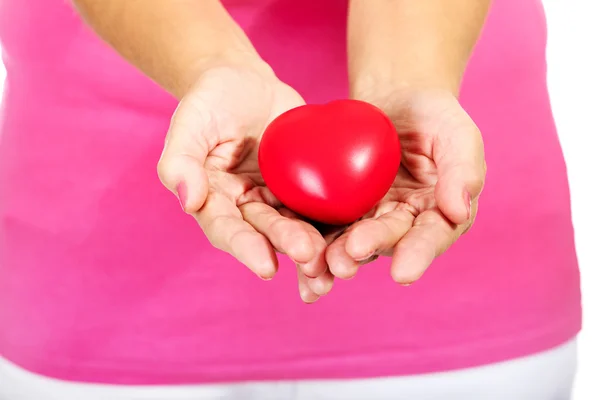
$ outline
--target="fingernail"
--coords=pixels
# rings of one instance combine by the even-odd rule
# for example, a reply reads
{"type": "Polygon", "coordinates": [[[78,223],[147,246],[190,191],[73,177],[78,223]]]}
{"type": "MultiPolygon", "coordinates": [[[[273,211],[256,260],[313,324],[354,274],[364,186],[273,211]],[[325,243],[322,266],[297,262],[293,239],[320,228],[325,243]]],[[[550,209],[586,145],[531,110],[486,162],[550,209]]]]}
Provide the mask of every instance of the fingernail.
{"type": "Polygon", "coordinates": [[[465,205],[467,210],[467,214],[469,221],[471,218],[471,206],[472,202],[471,197],[468,191],[466,189],[464,192],[464,197],[465,205]]]}
{"type": "Polygon", "coordinates": [[[177,185],[176,189],[178,198],[182,209],[183,210],[185,211],[187,200],[187,186],[182,182],[177,185]]]}

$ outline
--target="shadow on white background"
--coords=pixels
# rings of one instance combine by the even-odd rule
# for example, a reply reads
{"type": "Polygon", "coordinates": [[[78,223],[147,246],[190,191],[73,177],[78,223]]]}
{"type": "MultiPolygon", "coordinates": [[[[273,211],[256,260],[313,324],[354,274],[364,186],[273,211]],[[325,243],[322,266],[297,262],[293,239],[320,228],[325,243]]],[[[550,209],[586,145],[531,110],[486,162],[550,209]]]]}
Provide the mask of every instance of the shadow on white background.
{"type": "MultiPolygon", "coordinates": [[[[600,243],[600,193],[598,189],[600,183],[600,40],[593,38],[600,38],[600,5],[594,0],[544,0],[549,26],[548,62],[549,66],[549,88],[556,121],[567,162],[572,194],[573,215],[576,234],[576,240],[581,269],[584,313],[584,328],[579,341],[579,368],[573,400],[600,400],[600,243]]],[[[3,87],[5,72],[0,64],[0,94],[3,87]]]]}

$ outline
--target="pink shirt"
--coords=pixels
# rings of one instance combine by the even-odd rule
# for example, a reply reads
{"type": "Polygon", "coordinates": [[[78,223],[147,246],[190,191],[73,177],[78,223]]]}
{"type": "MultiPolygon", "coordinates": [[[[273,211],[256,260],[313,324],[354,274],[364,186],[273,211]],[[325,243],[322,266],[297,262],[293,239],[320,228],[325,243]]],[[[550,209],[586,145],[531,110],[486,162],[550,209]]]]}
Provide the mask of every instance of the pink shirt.
{"type": "MultiPolygon", "coordinates": [[[[484,133],[489,171],[476,225],[412,287],[399,287],[390,277],[387,258],[361,270],[356,280],[337,282],[333,292],[312,306],[299,301],[294,267],[284,260],[276,280],[265,283],[226,255],[212,248],[192,219],[182,213],[176,200],[158,181],[155,168],[175,101],[96,39],[64,0],[5,0],[0,2],[0,32],[8,74],[0,135],[0,355],[32,371],[61,379],[117,383],[171,383],[269,379],[342,378],[411,374],[480,365],[545,350],[575,336],[581,325],[579,277],[574,246],[566,170],[554,125],[546,88],[545,21],[540,0],[497,0],[465,78],[461,101],[484,133]]],[[[345,43],[345,1],[239,0],[227,2],[229,9],[282,79],[298,89],[309,102],[321,102],[346,96],[345,43]]]]}

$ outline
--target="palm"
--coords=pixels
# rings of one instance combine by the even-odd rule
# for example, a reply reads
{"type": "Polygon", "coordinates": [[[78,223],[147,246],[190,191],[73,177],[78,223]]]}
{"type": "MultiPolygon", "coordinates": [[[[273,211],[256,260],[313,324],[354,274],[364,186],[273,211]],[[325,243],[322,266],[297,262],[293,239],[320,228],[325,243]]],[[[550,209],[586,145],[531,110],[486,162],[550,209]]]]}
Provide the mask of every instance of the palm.
{"type": "Polygon", "coordinates": [[[259,170],[257,157],[260,140],[266,126],[280,114],[304,103],[299,94],[273,76],[242,68],[220,68],[206,72],[181,103],[173,119],[166,146],[159,168],[164,185],[178,193],[182,175],[186,186],[185,210],[194,216],[213,245],[231,254],[262,278],[271,279],[277,268],[276,251],[286,254],[298,264],[302,291],[307,291],[309,281],[304,274],[319,278],[316,282],[325,291],[329,290],[332,277],[327,274],[324,257],[325,241],[315,228],[300,220],[288,210],[284,209],[266,187],[259,170]]]}
{"type": "Polygon", "coordinates": [[[390,117],[396,126],[402,147],[402,163],[392,187],[376,207],[360,221],[351,226],[328,250],[328,261],[335,275],[345,278],[355,275],[360,265],[373,259],[380,255],[393,256],[392,275],[400,283],[410,283],[419,278],[435,257],[447,249],[472,223],[477,207],[477,199],[480,189],[480,169],[484,169],[483,152],[480,135],[476,127],[452,95],[444,93],[420,92],[409,97],[402,95],[386,95],[383,101],[376,102],[390,117]],[[465,204],[465,194],[473,201],[472,206],[465,204]]]}
{"type": "Polygon", "coordinates": [[[207,114],[203,117],[211,124],[198,140],[209,140],[209,150],[204,164],[210,183],[210,195],[221,195],[233,200],[239,206],[249,202],[262,202],[275,207],[279,206],[264,184],[258,165],[258,148],[263,131],[272,120],[285,111],[305,103],[299,94],[289,87],[279,82],[270,85],[252,75],[227,70],[217,72],[204,78],[209,84],[205,84],[201,92],[194,93],[197,97],[189,99],[207,114]]]}

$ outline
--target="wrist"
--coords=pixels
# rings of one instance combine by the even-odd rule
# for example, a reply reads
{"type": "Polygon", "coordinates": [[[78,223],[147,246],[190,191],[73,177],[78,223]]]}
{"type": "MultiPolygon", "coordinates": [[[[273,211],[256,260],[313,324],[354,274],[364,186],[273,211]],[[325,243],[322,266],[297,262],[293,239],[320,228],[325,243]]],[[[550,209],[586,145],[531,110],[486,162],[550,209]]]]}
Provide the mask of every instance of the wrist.
{"type": "Polygon", "coordinates": [[[376,81],[371,85],[362,87],[361,90],[352,93],[352,98],[372,104],[379,108],[388,115],[399,115],[407,112],[406,117],[414,112],[415,104],[425,104],[429,102],[433,99],[440,102],[444,98],[444,104],[459,104],[458,96],[455,91],[445,85],[429,84],[418,84],[414,82],[408,83],[393,83],[380,81],[376,81]]]}
{"type": "Polygon", "coordinates": [[[413,74],[401,73],[394,73],[392,67],[387,70],[370,70],[367,72],[356,74],[352,77],[350,84],[350,94],[352,98],[368,101],[368,99],[381,98],[386,98],[393,94],[396,96],[411,96],[412,93],[425,91],[436,92],[443,92],[448,93],[455,97],[458,97],[462,78],[462,74],[439,71],[430,73],[421,72],[413,74]]]}
{"type": "Polygon", "coordinates": [[[200,56],[187,69],[182,87],[178,88],[176,95],[179,98],[186,94],[193,85],[209,72],[219,69],[242,69],[249,70],[267,79],[275,79],[276,77],[272,68],[252,49],[237,49],[233,50],[221,50],[212,54],[200,56]]]}

